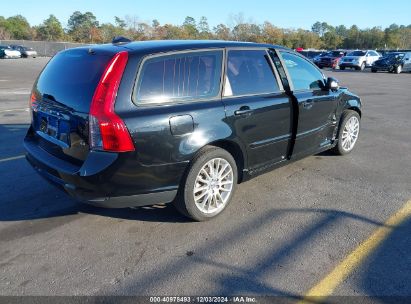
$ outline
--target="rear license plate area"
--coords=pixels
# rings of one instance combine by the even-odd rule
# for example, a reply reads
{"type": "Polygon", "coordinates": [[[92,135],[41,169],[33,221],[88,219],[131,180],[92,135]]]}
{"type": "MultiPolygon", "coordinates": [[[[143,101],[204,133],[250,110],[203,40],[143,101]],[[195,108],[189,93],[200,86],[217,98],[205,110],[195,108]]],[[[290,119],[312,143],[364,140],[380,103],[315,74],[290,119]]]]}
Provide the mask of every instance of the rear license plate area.
{"type": "Polygon", "coordinates": [[[41,112],[37,112],[38,118],[38,132],[48,137],[64,143],[64,145],[69,145],[70,140],[69,136],[70,132],[70,122],[58,117],[45,113],[41,112]]]}

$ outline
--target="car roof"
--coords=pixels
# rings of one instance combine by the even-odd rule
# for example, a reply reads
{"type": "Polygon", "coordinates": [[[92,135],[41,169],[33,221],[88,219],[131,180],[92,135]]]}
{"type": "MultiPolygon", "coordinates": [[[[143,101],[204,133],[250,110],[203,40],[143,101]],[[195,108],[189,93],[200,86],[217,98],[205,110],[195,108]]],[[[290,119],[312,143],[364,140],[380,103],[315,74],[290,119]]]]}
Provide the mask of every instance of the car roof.
{"type": "Polygon", "coordinates": [[[270,48],[288,50],[290,49],[277,45],[263,44],[248,42],[225,41],[203,40],[154,40],[152,41],[144,41],[125,43],[113,44],[95,45],[89,46],[86,48],[98,49],[102,49],[115,51],[119,48],[124,48],[131,52],[152,53],[174,51],[179,51],[197,49],[222,48],[231,48],[229,47],[238,48],[270,48]]]}

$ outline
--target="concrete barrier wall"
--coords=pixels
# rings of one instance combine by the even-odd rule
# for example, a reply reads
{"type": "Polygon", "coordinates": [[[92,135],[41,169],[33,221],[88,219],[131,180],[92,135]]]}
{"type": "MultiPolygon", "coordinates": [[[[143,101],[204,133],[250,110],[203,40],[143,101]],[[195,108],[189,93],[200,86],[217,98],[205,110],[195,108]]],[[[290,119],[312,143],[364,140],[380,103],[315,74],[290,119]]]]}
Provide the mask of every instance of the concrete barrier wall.
{"type": "Polygon", "coordinates": [[[73,43],[65,42],[60,42],[38,41],[15,40],[0,40],[0,45],[21,45],[32,48],[36,50],[39,56],[46,56],[50,57],[55,55],[58,52],[62,50],[83,46],[88,44],[73,43]]]}

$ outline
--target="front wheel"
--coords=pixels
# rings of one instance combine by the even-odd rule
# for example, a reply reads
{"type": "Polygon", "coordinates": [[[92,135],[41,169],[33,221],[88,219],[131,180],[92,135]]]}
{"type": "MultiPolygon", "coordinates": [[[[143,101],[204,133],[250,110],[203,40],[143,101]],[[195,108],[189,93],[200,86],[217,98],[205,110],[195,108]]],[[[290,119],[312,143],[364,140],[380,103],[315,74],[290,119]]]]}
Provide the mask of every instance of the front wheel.
{"type": "Polygon", "coordinates": [[[360,130],[360,122],[361,118],[357,112],[352,110],[347,110],[343,112],[340,122],[341,121],[338,132],[338,141],[337,145],[333,148],[333,152],[338,155],[345,155],[350,153],[354,148],[357,142],[359,136],[360,130]]]}
{"type": "Polygon", "coordinates": [[[206,221],[220,214],[228,205],[232,198],[237,185],[238,175],[236,163],[232,155],[225,150],[217,147],[210,146],[203,149],[193,160],[182,184],[174,204],[179,211],[186,216],[198,221],[206,221]]]}

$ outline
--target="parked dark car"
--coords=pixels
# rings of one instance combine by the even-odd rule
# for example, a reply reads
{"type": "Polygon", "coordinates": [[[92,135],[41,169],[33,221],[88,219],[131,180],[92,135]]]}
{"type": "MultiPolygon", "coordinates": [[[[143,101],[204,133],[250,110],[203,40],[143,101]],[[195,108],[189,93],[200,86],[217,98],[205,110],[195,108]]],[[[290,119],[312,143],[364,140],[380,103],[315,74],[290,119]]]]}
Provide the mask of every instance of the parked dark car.
{"type": "Polygon", "coordinates": [[[404,71],[411,71],[411,52],[392,52],[394,53],[389,53],[379,60],[376,61],[372,66],[371,71],[375,73],[379,71],[384,71],[399,74],[404,71]]]}
{"type": "Polygon", "coordinates": [[[10,47],[14,50],[20,51],[22,59],[23,58],[30,58],[28,57],[36,58],[38,54],[37,55],[37,51],[36,51],[32,48],[19,45],[11,45],[10,47]]]}
{"type": "Polygon", "coordinates": [[[320,61],[322,57],[326,56],[328,52],[323,52],[319,54],[312,59],[312,61],[315,65],[316,64],[320,61]]]}
{"type": "Polygon", "coordinates": [[[325,77],[317,67],[301,55],[284,47],[262,44],[214,41],[152,41],[83,47],[63,51],[52,58],[35,83],[31,97],[32,122],[24,141],[28,160],[37,172],[49,181],[78,199],[98,206],[119,208],[173,202],[182,213],[198,221],[210,219],[223,211],[231,200],[237,184],[282,165],[330,149],[341,155],[350,153],[356,144],[360,131],[361,99],[345,88],[340,88],[335,79],[325,77]]]}
{"type": "Polygon", "coordinates": [[[307,58],[311,61],[312,61],[318,56],[319,56],[326,53],[322,52],[324,51],[312,50],[299,50],[301,51],[296,51],[307,58]]]}
{"type": "Polygon", "coordinates": [[[346,55],[346,53],[342,51],[332,51],[328,52],[319,58],[319,60],[316,60],[315,63],[320,69],[327,67],[327,68],[331,68],[335,69],[339,67],[339,63],[340,59],[346,55]]]}

